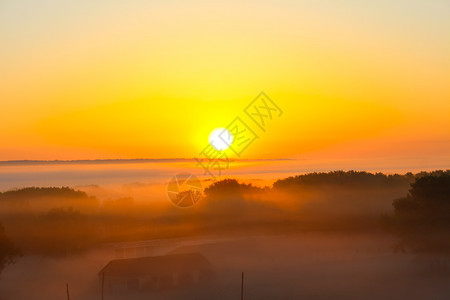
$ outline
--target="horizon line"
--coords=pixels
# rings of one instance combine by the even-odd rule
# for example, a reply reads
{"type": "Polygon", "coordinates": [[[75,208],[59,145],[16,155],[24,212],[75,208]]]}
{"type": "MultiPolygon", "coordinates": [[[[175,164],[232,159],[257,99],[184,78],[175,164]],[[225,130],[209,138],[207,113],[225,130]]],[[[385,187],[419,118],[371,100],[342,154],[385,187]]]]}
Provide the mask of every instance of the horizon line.
{"type": "MultiPolygon", "coordinates": [[[[85,159],[63,160],[55,159],[57,160],[10,160],[0,161],[0,165],[38,165],[79,164],[115,164],[138,163],[150,163],[167,162],[171,163],[180,162],[194,162],[208,160],[204,158],[200,159],[194,158],[135,158],[133,159],[85,159]]],[[[250,162],[255,161],[293,161],[298,159],[288,158],[274,158],[246,159],[242,159],[237,158],[233,159],[230,159],[231,162],[236,161],[250,162]]]]}

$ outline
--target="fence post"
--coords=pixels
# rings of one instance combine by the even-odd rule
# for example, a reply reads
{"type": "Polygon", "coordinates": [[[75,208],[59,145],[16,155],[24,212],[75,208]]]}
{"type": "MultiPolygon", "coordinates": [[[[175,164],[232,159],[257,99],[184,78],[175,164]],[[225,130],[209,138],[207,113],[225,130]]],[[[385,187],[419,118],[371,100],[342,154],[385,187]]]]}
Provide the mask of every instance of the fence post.
{"type": "Polygon", "coordinates": [[[66,283],[66,287],[67,299],[70,300],[69,287],[68,283],[66,283]]]}
{"type": "Polygon", "coordinates": [[[103,271],[102,273],[102,277],[101,288],[101,300],[104,300],[104,279],[105,275],[103,271]]]}
{"type": "Polygon", "coordinates": [[[244,272],[242,272],[241,281],[241,300],[245,299],[244,298],[244,272]]]}

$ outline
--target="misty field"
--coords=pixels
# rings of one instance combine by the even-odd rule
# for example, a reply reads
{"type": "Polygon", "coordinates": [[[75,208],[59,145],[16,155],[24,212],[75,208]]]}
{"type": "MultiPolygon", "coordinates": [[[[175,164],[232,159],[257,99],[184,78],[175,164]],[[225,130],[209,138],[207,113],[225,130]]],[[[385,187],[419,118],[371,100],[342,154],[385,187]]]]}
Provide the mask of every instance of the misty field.
{"type": "MultiPolygon", "coordinates": [[[[430,299],[428,295],[433,295],[433,299],[447,299],[450,292],[448,281],[450,277],[450,260],[443,261],[439,256],[421,257],[410,254],[396,254],[391,250],[396,238],[382,234],[366,234],[306,233],[295,235],[261,236],[234,238],[216,242],[209,237],[206,242],[200,238],[187,241],[168,240],[171,247],[165,247],[166,252],[201,252],[213,263],[217,271],[214,281],[208,284],[175,291],[105,293],[105,299],[240,299],[241,272],[245,271],[244,293],[246,299],[430,299]],[[176,247],[178,243],[196,244],[196,245],[176,247]]],[[[66,299],[66,283],[68,283],[72,299],[100,299],[100,283],[97,273],[114,255],[111,249],[96,249],[84,254],[69,257],[49,258],[26,256],[4,271],[0,284],[3,299],[66,299]]]]}
{"type": "Polygon", "coordinates": [[[450,179],[449,171],[422,172],[417,174],[389,175],[350,171],[338,171],[326,173],[312,173],[276,180],[271,187],[227,179],[210,183],[203,191],[201,200],[192,208],[179,208],[163,198],[159,201],[144,201],[148,186],[138,184],[128,187],[129,197],[99,186],[87,186],[76,189],[65,187],[32,187],[5,191],[0,194],[1,215],[2,271],[0,282],[0,297],[4,299],[104,299],[240,299],[242,287],[244,299],[431,299],[448,299],[450,292],[449,226],[448,219],[450,179]]]}

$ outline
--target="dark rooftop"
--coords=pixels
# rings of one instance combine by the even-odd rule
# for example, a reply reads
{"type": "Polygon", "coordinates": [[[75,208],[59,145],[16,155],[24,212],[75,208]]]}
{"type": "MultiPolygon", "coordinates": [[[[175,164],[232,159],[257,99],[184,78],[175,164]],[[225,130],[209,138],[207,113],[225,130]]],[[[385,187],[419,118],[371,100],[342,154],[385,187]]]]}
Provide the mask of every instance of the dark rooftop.
{"type": "Polygon", "coordinates": [[[111,276],[126,277],[131,277],[154,274],[170,273],[176,271],[186,271],[199,270],[212,269],[212,265],[201,253],[185,253],[181,254],[175,254],[160,256],[143,257],[126,259],[119,259],[110,261],[99,273],[99,275],[111,276]]]}

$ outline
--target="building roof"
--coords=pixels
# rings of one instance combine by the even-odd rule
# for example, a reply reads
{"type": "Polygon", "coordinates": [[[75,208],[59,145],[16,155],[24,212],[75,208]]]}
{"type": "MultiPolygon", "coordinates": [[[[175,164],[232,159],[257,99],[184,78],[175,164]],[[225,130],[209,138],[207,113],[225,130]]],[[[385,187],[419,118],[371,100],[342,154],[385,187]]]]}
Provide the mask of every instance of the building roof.
{"type": "Polygon", "coordinates": [[[184,253],[182,254],[176,254],[160,256],[143,257],[126,259],[119,259],[110,261],[99,273],[99,275],[123,277],[133,277],[145,275],[170,273],[197,270],[212,269],[212,265],[201,253],[184,253]]]}

